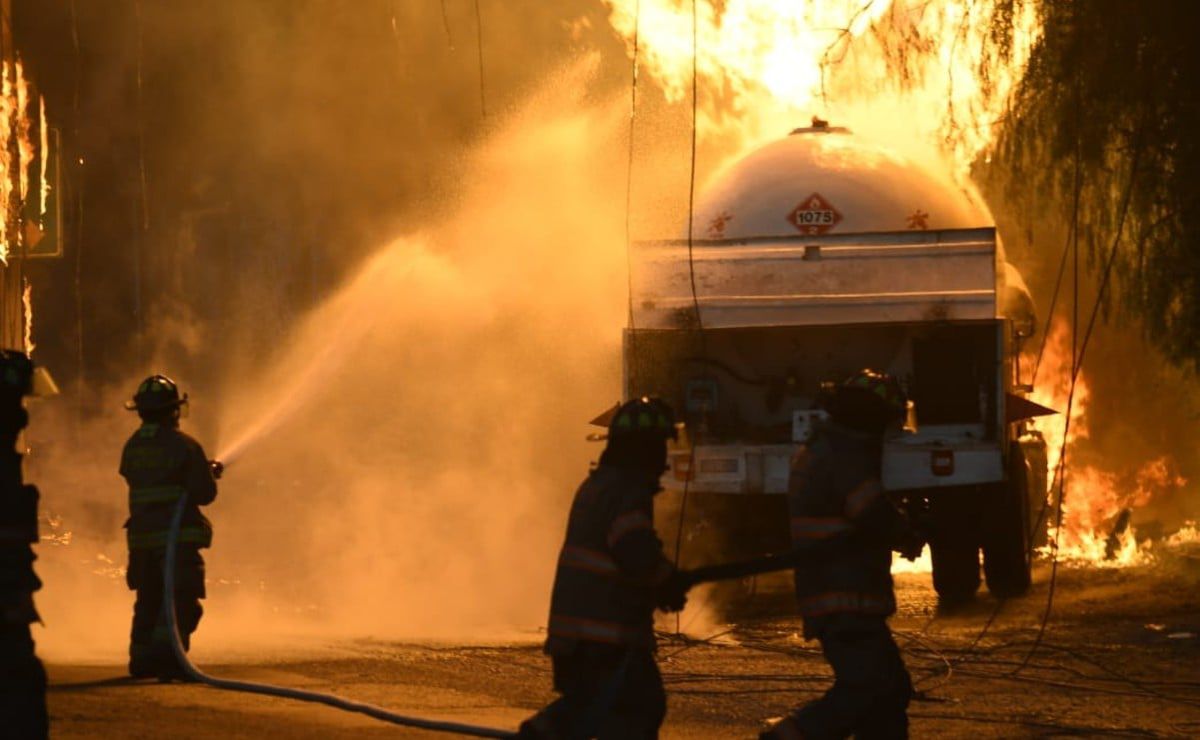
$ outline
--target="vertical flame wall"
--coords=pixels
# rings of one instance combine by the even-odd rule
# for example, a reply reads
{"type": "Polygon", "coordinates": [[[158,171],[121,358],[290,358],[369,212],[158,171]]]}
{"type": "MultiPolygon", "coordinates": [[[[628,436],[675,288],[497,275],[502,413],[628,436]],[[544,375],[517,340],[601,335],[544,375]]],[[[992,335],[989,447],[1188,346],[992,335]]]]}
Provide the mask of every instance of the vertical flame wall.
{"type": "MultiPolygon", "coordinates": [[[[45,188],[33,184],[33,164],[43,147],[32,141],[29,109],[33,98],[14,44],[11,0],[0,0],[0,78],[2,82],[0,93],[0,199],[3,203],[3,212],[0,218],[0,347],[32,350],[30,327],[32,309],[23,264],[29,249],[42,238],[41,224],[27,216],[28,198],[43,199],[45,188]]],[[[44,121],[39,120],[39,128],[44,129],[44,121]]]]}

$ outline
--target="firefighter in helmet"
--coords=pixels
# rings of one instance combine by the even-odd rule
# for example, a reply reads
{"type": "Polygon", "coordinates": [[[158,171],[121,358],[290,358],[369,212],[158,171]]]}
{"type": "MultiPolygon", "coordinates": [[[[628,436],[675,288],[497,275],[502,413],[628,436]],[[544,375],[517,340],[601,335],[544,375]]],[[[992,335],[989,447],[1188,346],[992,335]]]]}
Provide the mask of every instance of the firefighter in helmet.
{"type": "Polygon", "coordinates": [[[671,612],[683,609],[687,587],[664,552],[653,525],[653,497],[660,489],[659,478],[666,469],[667,440],[677,437],[673,410],[661,400],[643,397],[619,405],[608,424],[607,443],[598,463],[575,493],[553,585],[545,651],[551,656],[555,689],[561,697],[522,725],[518,738],[655,738],[666,712],[665,692],[654,655],[653,611],[658,607],[671,612]]]}
{"type": "Polygon", "coordinates": [[[893,548],[912,558],[921,548],[903,513],[885,495],[880,482],[884,433],[900,424],[906,412],[906,400],[898,383],[888,375],[865,368],[838,386],[826,403],[830,418],[794,457],[789,480],[789,504],[793,544],[800,555],[795,570],[795,587],[806,639],[818,639],[834,674],[834,685],[820,698],[800,707],[761,736],[765,738],[832,738],[859,737],[902,738],[907,736],[907,709],[912,691],[910,678],[886,621],[896,609],[890,567],[893,548]]]}
{"type": "Polygon", "coordinates": [[[205,596],[204,562],[199,549],[211,546],[212,526],[198,508],[211,503],[217,495],[216,481],[222,470],[221,464],[209,460],[199,443],[179,429],[180,418],[187,412],[188,395],[181,395],[175,382],[163,375],[153,375],[142,382],[126,408],[137,412],[142,422],[124,447],[119,471],[129,486],[129,518],[125,524],[129,549],[127,584],[136,594],[131,633],[129,672],[133,677],[183,678],[182,671],[174,656],[164,610],[163,571],[167,540],[175,507],[183,501],[184,510],[178,537],[174,595],[178,628],[185,650],[202,615],[201,599],[205,596]]]}

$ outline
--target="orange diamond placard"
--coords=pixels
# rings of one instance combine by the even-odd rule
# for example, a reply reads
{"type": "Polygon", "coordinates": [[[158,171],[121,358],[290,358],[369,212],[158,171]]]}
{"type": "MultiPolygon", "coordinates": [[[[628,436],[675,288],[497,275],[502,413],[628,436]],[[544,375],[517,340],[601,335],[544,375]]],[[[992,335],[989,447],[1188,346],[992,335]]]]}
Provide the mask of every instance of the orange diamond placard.
{"type": "Polygon", "coordinates": [[[789,213],[786,219],[803,234],[810,235],[822,234],[835,226],[843,220],[842,214],[819,193],[814,193],[806,198],[789,213]]]}

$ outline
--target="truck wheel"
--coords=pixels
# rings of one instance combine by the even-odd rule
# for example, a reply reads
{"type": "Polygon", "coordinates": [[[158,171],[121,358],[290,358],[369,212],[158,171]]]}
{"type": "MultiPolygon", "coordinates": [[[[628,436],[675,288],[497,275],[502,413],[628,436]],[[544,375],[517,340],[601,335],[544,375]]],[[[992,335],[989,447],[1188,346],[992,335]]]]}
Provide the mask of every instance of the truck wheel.
{"type": "Polygon", "coordinates": [[[986,497],[985,522],[983,535],[984,571],[989,591],[999,599],[1019,596],[1027,592],[1031,584],[1031,564],[1029,496],[1029,475],[1027,463],[1019,445],[1014,444],[1011,449],[1008,480],[1003,484],[993,486],[986,497]]]}
{"type": "Polygon", "coordinates": [[[977,491],[969,489],[937,490],[930,497],[930,514],[932,518],[932,535],[929,541],[933,571],[933,584],[942,605],[951,606],[971,601],[980,585],[979,561],[981,508],[977,491]]]}

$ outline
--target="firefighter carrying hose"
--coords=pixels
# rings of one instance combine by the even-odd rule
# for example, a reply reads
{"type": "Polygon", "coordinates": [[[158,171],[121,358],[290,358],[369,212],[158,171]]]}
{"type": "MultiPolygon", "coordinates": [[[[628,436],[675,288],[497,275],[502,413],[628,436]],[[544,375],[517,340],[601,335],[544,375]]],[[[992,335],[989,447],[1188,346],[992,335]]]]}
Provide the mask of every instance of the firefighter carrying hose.
{"type": "Polygon", "coordinates": [[[797,552],[805,552],[795,567],[795,587],[806,639],[818,639],[834,674],[834,685],[819,699],[800,707],[761,736],[765,738],[907,738],[907,708],[912,692],[911,680],[885,620],[896,610],[890,567],[893,548],[912,559],[922,545],[902,514],[885,495],[880,482],[883,434],[902,420],[907,403],[897,382],[886,374],[864,369],[840,384],[827,404],[831,418],[794,457],[788,489],[792,537],[797,552]]]}
{"type": "Polygon", "coordinates": [[[677,435],[672,409],[659,399],[641,398],[621,404],[610,421],[606,447],[598,464],[575,493],[553,586],[545,652],[551,656],[555,689],[561,697],[522,725],[518,738],[656,738],[666,712],[665,692],[654,655],[653,613],[656,606],[672,612],[683,609],[687,587],[664,554],[653,524],[653,497],[660,489],[659,478],[666,469],[667,441],[677,435]]]}
{"type": "Polygon", "coordinates": [[[163,375],[153,375],[142,382],[126,408],[137,412],[143,422],[124,447],[119,471],[129,486],[129,518],[125,524],[129,549],[127,584],[136,594],[131,633],[129,673],[135,677],[156,677],[165,681],[185,678],[174,656],[163,608],[163,567],[166,543],[174,508],[183,496],[187,501],[180,532],[176,565],[175,598],[178,627],[185,650],[203,612],[200,602],[205,596],[204,562],[199,550],[211,545],[212,527],[198,508],[213,502],[217,493],[216,479],[222,473],[222,464],[208,460],[199,442],[179,430],[179,421],[187,409],[188,395],[181,396],[175,383],[163,375]]]}

